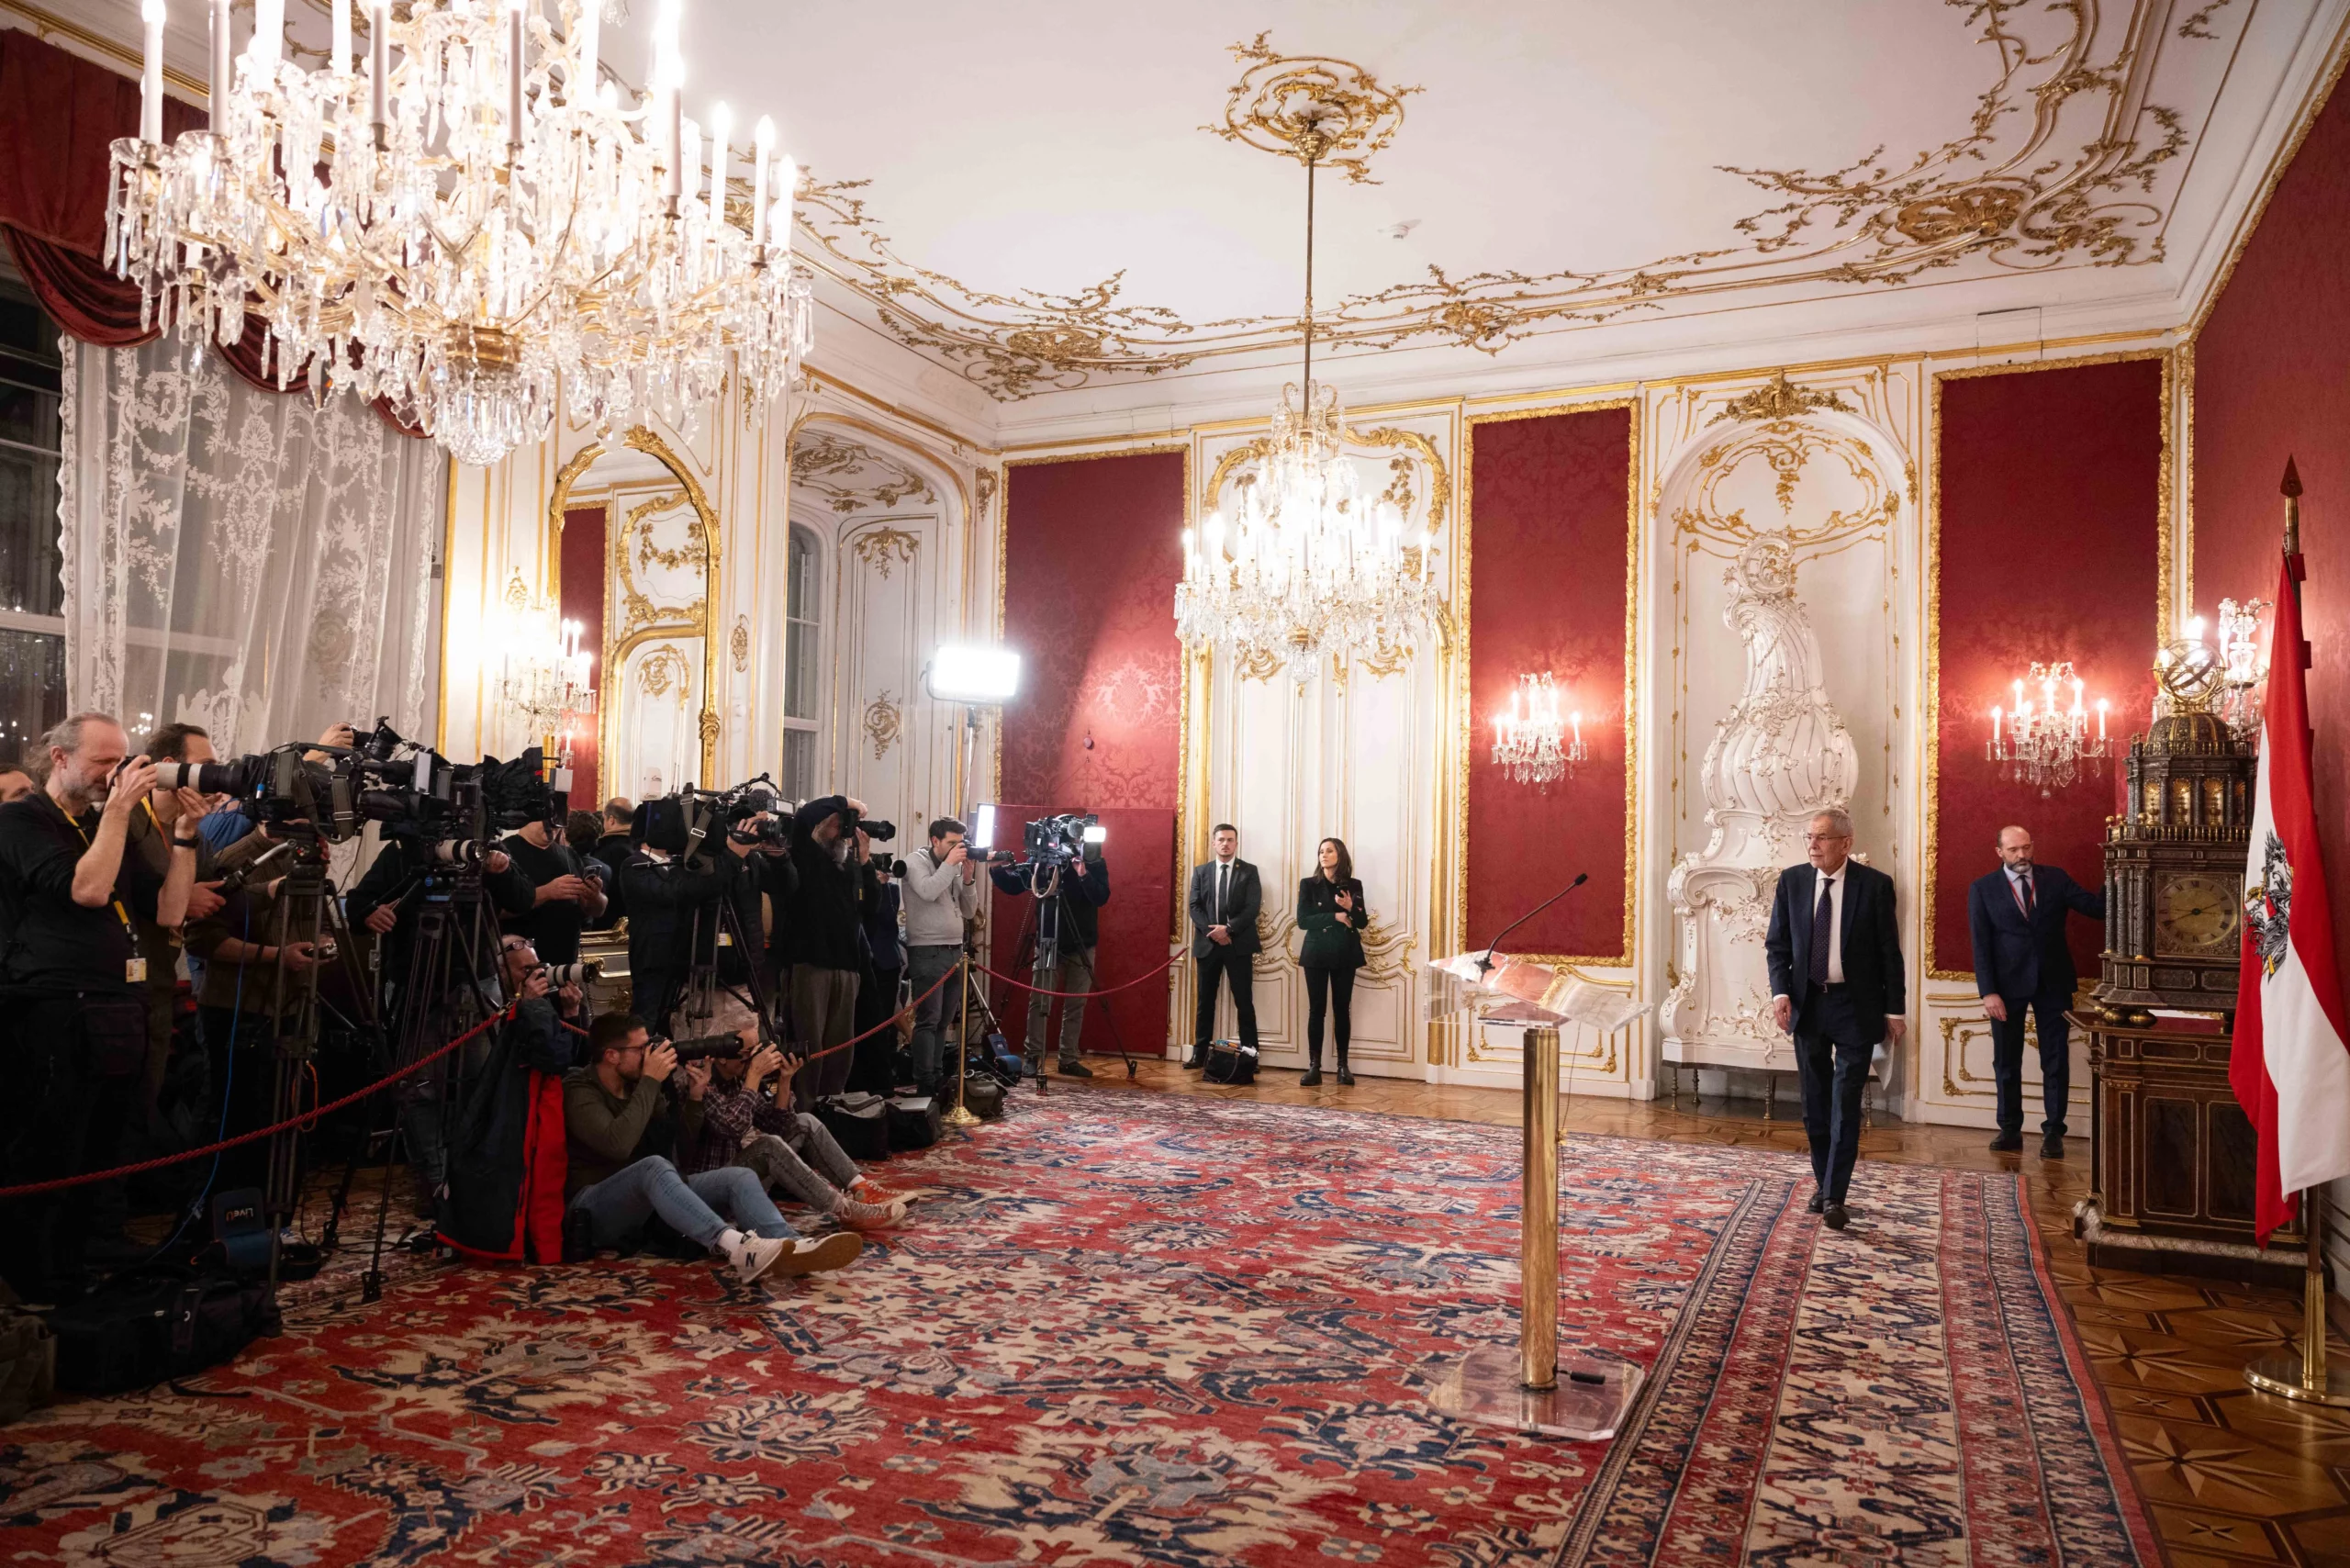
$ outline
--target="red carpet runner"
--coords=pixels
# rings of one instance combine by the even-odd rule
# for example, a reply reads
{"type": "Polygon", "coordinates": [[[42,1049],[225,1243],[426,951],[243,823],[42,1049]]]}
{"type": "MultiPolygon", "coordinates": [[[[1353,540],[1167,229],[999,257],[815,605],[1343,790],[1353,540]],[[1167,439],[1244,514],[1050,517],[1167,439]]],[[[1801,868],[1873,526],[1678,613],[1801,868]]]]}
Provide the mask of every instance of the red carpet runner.
{"type": "Polygon", "coordinates": [[[1544,1444],[1447,1424],[1417,1402],[1425,1368],[1474,1341],[1514,1338],[1516,1133],[1484,1126],[1109,1092],[1027,1100],[968,1141],[889,1163],[891,1184],[934,1188],[908,1227],[842,1275],[743,1288],[705,1265],[646,1259],[533,1271],[423,1267],[396,1280],[380,1305],[297,1305],[288,1333],[195,1383],[243,1399],[150,1394],[58,1406],[0,1432],[0,1512],[10,1564],[1711,1564],[1754,1561],[2156,1563],[2159,1560],[2012,1178],[1864,1163],[1854,1187],[1855,1225],[1839,1236],[1803,1213],[1809,1172],[1775,1153],[1579,1137],[1563,1152],[1561,1333],[1634,1356],[1654,1370],[1633,1426],[1611,1447],[1544,1444]]]}

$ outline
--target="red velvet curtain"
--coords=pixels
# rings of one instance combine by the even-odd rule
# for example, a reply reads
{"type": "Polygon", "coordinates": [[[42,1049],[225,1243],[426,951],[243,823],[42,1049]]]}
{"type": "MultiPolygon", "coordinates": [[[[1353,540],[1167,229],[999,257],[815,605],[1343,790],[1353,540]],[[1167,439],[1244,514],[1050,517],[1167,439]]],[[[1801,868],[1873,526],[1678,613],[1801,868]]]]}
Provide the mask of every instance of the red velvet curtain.
{"type": "MultiPolygon", "coordinates": [[[[149,342],[159,334],[141,325],[139,289],[106,268],[103,257],[111,142],[137,133],[140,116],[139,84],[19,29],[0,30],[0,229],[19,270],[45,311],[75,339],[101,347],[127,347],[149,342]]],[[[249,315],[242,338],[222,356],[240,377],[263,390],[308,391],[307,369],[281,389],[266,359],[258,322],[249,315]]],[[[207,123],[204,112],[167,96],[162,125],[166,140],[207,123]]],[[[379,399],[375,410],[395,428],[411,436],[423,433],[399,420],[379,399]]]]}
{"type": "MultiPolygon", "coordinates": [[[[1103,818],[1112,879],[1112,902],[1102,911],[1097,983],[1112,987],[1161,965],[1167,953],[1176,860],[1174,824],[1180,771],[1181,659],[1169,611],[1181,567],[1184,457],[1179,452],[1014,465],[1010,471],[1006,506],[1004,639],[1024,657],[1021,696],[1002,715],[1001,790],[1007,804],[998,812],[997,843],[1015,843],[1020,823],[1046,812],[1091,811],[1103,818]]],[[[1169,982],[1164,978],[1124,991],[1087,1013],[1082,1044],[1089,1052],[1127,1047],[1154,1057],[1164,1047],[1169,982]]],[[[999,896],[995,918],[997,968],[1011,962],[1027,910],[999,896]]],[[[1024,998],[1005,1023],[1016,1039],[1025,1015],[1024,998]]]]}
{"type": "Polygon", "coordinates": [[[1627,962],[1627,909],[1625,691],[1632,410],[1619,408],[1475,421],[1471,427],[1471,765],[1467,808],[1467,940],[1479,945],[1561,888],[1575,871],[1588,871],[1590,883],[1520,928],[1510,941],[1514,950],[1627,962]],[[1511,781],[1491,762],[1491,715],[1507,707],[1520,673],[1552,672],[1564,714],[1579,709],[1590,760],[1546,790],[1511,781]]]}
{"type": "MultiPolygon", "coordinates": [[[[1949,379],[1941,387],[1938,582],[1940,677],[1934,888],[1930,959],[1936,970],[1972,974],[1973,958],[1967,914],[1969,884],[1996,868],[1996,834],[2009,823],[2031,829],[2038,863],[2061,867],[2087,887],[2101,882],[2103,826],[2115,803],[2113,784],[2095,776],[2043,798],[2036,787],[2006,779],[1985,756],[1992,705],[2012,706],[2012,684],[2034,662],[2074,661],[2088,699],[2110,700],[2109,735],[2117,753],[2149,722],[2157,619],[2162,420],[2162,364],[2152,359],[1949,379]]],[[[2073,920],[2067,934],[2079,973],[2095,976],[2103,931],[2095,922],[2073,920]]]]}

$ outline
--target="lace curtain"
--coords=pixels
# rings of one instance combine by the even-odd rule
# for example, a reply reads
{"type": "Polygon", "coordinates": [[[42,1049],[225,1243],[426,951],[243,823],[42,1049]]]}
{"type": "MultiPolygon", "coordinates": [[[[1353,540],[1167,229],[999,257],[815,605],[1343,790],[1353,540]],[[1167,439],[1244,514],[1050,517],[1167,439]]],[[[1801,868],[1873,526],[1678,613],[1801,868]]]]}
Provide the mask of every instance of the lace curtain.
{"type": "Polygon", "coordinates": [[[440,581],[435,556],[443,524],[445,463],[438,447],[394,433],[364,403],[339,395],[315,409],[308,397],[257,391],[229,373],[215,352],[163,339],[135,348],[95,348],[63,339],[64,421],[60,510],[71,706],[115,713],[135,738],[169,721],[202,724],[224,757],[318,734],[338,720],[365,727],[383,715],[406,735],[429,739],[437,688],[440,581]]]}

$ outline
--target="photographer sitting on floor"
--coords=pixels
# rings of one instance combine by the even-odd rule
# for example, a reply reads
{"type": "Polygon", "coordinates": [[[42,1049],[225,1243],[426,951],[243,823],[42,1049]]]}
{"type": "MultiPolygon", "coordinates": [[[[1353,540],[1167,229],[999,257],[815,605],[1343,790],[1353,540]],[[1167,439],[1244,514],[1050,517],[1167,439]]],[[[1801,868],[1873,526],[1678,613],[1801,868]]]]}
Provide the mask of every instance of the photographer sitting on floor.
{"type": "Polygon", "coordinates": [[[712,1077],[702,1102],[702,1126],[677,1161],[687,1177],[731,1164],[755,1170],[769,1193],[781,1192],[853,1231],[883,1230],[903,1219],[907,1205],[891,1192],[865,1178],[817,1116],[789,1108],[789,1074],[799,1063],[773,1046],[761,1044],[757,1020],[736,997],[721,993],[718,1013],[708,1024],[713,1035],[733,1036],[738,1047],[711,1057],[712,1077]],[[760,1092],[769,1079],[777,1080],[774,1099],[760,1092]]]}
{"type": "Polygon", "coordinates": [[[679,1175],[666,1154],[699,1132],[711,1069],[706,1059],[685,1068],[681,1093],[664,1092],[679,1065],[677,1051],[666,1040],[653,1044],[643,1022],[628,1014],[606,1014],[594,1019],[587,1044],[588,1062],[565,1078],[565,1110],[568,1151],[568,1209],[589,1215],[592,1245],[611,1249],[632,1242],[655,1216],[676,1233],[731,1263],[744,1282],[767,1273],[798,1274],[842,1268],[863,1249],[854,1232],[839,1231],[818,1241],[799,1238],[771,1204],[754,1170],[730,1166],[687,1178],[679,1175]]]}
{"type": "Polygon", "coordinates": [[[438,1238],[469,1256],[504,1261],[560,1262],[566,1163],[563,1076],[575,1063],[574,1036],[563,1025],[583,1023],[583,993],[574,983],[553,989],[547,969],[527,938],[511,934],[501,938],[500,969],[504,993],[514,1005],[515,1015],[498,1030],[477,1070],[466,1075],[470,1092],[455,1108],[449,1129],[448,1193],[438,1238]]]}

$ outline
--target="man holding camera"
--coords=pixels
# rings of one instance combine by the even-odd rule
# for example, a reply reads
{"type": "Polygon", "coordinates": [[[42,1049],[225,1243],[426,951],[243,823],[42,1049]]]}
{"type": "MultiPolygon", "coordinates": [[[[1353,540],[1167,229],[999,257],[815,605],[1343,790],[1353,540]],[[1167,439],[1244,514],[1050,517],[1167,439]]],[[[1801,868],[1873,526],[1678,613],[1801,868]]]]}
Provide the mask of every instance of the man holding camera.
{"type": "Polygon", "coordinates": [[[1042,857],[990,868],[991,880],[1000,891],[1035,897],[1035,949],[1023,1054],[1034,1071],[1040,1074],[1054,992],[1063,992],[1062,1021],[1057,1070],[1065,1076],[1089,1078],[1094,1075],[1080,1058],[1081,1030],[1087,995],[1093,989],[1098,936],[1098,910],[1110,897],[1106,864],[1097,843],[1050,843],[1042,857]]]}
{"type": "MultiPolygon", "coordinates": [[[[204,920],[221,906],[213,852],[202,836],[197,817],[184,816],[178,790],[157,790],[130,818],[127,830],[128,852],[139,854],[158,879],[168,872],[173,835],[197,834],[196,884],[190,890],[185,918],[189,923],[204,920]]],[[[147,961],[148,1048],[139,1109],[145,1117],[154,1117],[170,1056],[182,939],[179,932],[142,918],[139,923],[141,957],[147,961]]],[[[153,731],[142,750],[156,764],[206,765],[218,761],[207,731],[193,724],[171,723],[153,731]]],[[[203,814],[208,814],[217,801],[206,800],[203,814]]]]}
{"type": "Polygon", "coordinates": [[[941,1091],[942,1022],[951,1005],[960,1017],[962,997],[957,985],[939,982],[955,969],[964,951],[966,923],[978,915],[979,901],[977,877],[980,863],[968,850],[964,823],[944,816],[928,824],[928,845],[907,857],[903,892],[906,978],[914,1002],[914,1030],[911,1046],[917,1094],[933,1096],[941,1091]]]}
{"type": "MultiPolygon", "coordinates": [[[[0,967],[15,1036],[6,1110],[0,1112],[0,1186],[43,1181],[99,1168],[116,1146],[139,1091],[148,1055],[146,971],[134,913],[168,928],[183,922],[197,864],[194,821],[205,803],[191,792],[180,795],[167,871],[159,878],[142,857],[125,853],[129,823],[155,787],[154,766],[145,756],[129,756],[128,737],[111,717],[87,711],[67,719],[48,734],[49,773],[43,790],[0,807],[0,967]]],[[[77,1282],[93,1193],[87,1185],[0,1205],[0,1271],[25,1300],[52,1302],[77,1282]]]]}
{"type": "Polygon", "coordinates": [[[532,820],[505,840],[501,846],[514,866],[533,888],[532,907],[504,922],[506,930],[528,936],[544,961],[561,966],[577,962],[582,930],[604,913],[606,902],[599,866],[592,873],[582,856],[554,833],[550,820],[532,820]]]}
{"type": "Polygon", "coordinates": [[[817,1116],[790,1108],[789,1078],[798,1062],[772,1045],[762,1043],[757,1019],[731,996],[712,1021],[720,1037],[702,1043],[718,1048],[710,1058],[713,1076],[704,1096],[701,1134],[689,1141],[678,1165],[688,1178],[730,1164],[754,1170],[770,1193],[782,1192],[851,1231],[881,1231],[903,1219],[907,1208],[902,1199],[865,1177],[817,1116]],[[773,1098],[761,1092],[768,1080],[777,1081],[773,1098]]]}
{"type": "MultiPolygon", "coordinates": [[[[640,842],[622,871],[623,898],[629,910],[629,957],[632,1007],[657,1028],[667,1029],[694,962],[691,947],[698,924],[706,954],[715,952],[718,902],[733,898],[736,884],[745,874],[742,850],[731,845],[716,851],[706,846],[695,860],[673,854],[643,840],[640,827],[640,842]]],[[[649,801],[638,812],[640,818],[661,803],[649,801]]]]}
{"type": "Polygon", "coordinates": [[[677,1049],[666,1041],[654,1042],[641,1019],[609,1013],[593,1020],[587,1043],[588,1062],[566,1075],[565,1103],[569,1166],[566,1181],[569,1212],[587,1215],[590,1243],[599,1249],[632,1243],[655,1216],[676,1233],[732,1264],[745,1282],[771,1271],[787,1275],[842,1268],[862,1251],[861,1238],[845,1230],[817,1240],[800,1238],[774,1207],[755,1171],[734,1165],[681,1177],[669,1154],[699,1134],[712,1070],[707,1058],[680,1068],[677,1049]]]}
{"type": "Polygon", "coordinates": [[[855,1032],[856,1005],[864,959],[861,927],[864,910],[878,895],[869,862],[872,835],[894,836],[890,823],[864,823],[865,804],[852,798],[835,795],[807,801],[797,812],[790,855],[799,883],[788,902],[790,1002],[795,1038],[807,1059],[795,1076],[794,1093],[799,1103],[810,1105],[843,1092],[854,1062],[844,1047],[855,1032]]]}
{"type": "Polygon", "coordinates": [[[497,1031],[451,1126],[447,1200],[438,1228],[440,1240],[473,1257],[504,1261],[561,1262],[565,1169],[563,1075],[574,1065],[573,1035],[563,1025],[585,1024],[582,991],[576,983],[554,988],[548,969],[527,938],[510,935],[501,938],[500,969],[503,994],[512,1002],[514,1016],[497,1031]]]}
{"type": "Polygon", "coordinates": [[[616,796],[605,801],[600,816],[601,834],[588,855],[603,867],[602,885],[607,902],[600,916],[589,923],[592,929],[608,929],[617,925],[626,913],[624,891],[621,885],[621,874],[633,850],[631,833],[634,806],[626,798],[616,796]]]}

